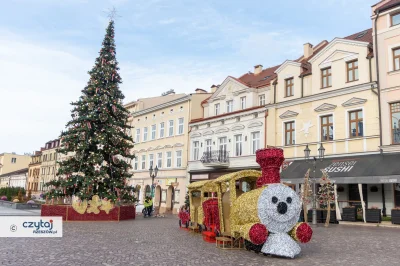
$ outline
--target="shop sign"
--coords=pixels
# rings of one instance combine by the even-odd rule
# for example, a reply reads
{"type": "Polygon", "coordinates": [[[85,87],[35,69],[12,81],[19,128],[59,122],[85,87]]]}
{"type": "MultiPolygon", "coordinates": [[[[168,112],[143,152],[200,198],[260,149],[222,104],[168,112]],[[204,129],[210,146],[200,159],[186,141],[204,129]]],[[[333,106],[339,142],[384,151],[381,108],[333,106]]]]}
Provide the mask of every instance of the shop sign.
{"type": "Polygon", "coordinates": [[[356,164],[358,162],[355,160],[347,160],[343,161],[336,161],[332,162],[332,164],[325,168],[325,171],[329,173],[340,172],[350,172],[356,164]]]}
{"type": "Polygon", "coordinates": [[[382,179],[381,178],[380,183],[397,183],[398,182],[397,179],[382,179]]]}
{"type": "Polygon", "coordinates": [[[166,185],[169,186],[173,184],[171,183],[176,183],[177,181],[177,179],[175,178],[170,178],[166,179],[166,185]]]}
{"type": "Polygon", "coordinates": [[[192,180],[207,180],[208,178],[208,174],[193,174],[191,177],[192,180]]]}

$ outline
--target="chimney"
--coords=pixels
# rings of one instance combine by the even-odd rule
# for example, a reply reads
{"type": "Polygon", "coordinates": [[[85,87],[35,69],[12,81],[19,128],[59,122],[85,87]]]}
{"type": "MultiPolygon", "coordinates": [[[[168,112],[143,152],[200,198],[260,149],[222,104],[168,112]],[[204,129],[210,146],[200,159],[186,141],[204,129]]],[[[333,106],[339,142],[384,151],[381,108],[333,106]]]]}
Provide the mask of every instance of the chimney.
{"type": "Polygon", "coordinates": [[[304,58],[309,58],[313,53],[313,45],[309,43],[307,43],[303,45],[304,51],[304,58]]]}
{"type": "Polygon", "coordinates": [[[213,93],[218,89],[219,85],[214,85],[214,83],[211,87],[211,93],[213,93]]]}
{"type": "Polygon", "coordinates": [[[254,67],[254,75],[257,75],[262,72],[262,70],[263,66],[260,64],[255,66],[254,67]]]}

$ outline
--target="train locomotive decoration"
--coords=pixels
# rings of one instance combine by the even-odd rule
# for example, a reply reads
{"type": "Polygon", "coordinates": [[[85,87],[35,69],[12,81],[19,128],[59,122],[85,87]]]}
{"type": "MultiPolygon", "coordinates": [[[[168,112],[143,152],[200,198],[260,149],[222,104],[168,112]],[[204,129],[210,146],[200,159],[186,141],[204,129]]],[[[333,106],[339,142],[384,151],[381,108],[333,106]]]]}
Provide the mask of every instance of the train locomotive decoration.
{"type": "Polygon", "coordinates": [[[293,189],[280,182],[280,168],[284,160],[283,149],[269,148],[256,151],[256,160],[262,171],[246,170],[224,175],[214,180],[208,180],[191,183],[188,187],[190,203],[190,228],[195,229],[202,232],[204,240],[218,243],[219,239],[228,239],[233,248],[241,248],[242,243],[247,250],[252,250],[258,253],[283,257],[293,258],[300,254],[301,248],[297,242],[306,243],[310,241],[312,236],[312,229],[307,223],[298,222],[302,206],[301,198],[293,189]]]}

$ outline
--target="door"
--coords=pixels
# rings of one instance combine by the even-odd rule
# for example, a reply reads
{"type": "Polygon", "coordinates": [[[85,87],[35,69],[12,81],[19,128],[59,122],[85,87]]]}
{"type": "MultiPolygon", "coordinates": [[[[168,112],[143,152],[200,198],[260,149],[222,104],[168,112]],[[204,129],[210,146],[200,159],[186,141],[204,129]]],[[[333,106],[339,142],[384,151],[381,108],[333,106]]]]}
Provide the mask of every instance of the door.
{"type": "Polygon", "coordinates": [[[226,137],[223,137],[219,138],[219,145],[218,158],[220,162],[224,162],[226,160],[227,154],[227,139],[226,137]]]}

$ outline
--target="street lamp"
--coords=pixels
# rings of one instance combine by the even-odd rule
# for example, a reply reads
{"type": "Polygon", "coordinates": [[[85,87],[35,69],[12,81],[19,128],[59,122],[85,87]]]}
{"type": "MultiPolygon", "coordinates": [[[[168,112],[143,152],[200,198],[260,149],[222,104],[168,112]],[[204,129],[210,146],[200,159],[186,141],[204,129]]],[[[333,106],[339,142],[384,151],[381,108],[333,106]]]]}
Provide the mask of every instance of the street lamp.
{"type": "MultiPolygon", "coordinates": [[[[317,160],[314,156],[312,161],[309,160],[311,151],[308,146],[308,144],[307,143],[305,150],[304,148],[304,152],[305,158],[307,163],[311,163],[313,166],[313,203],[312,220],[312,224],[315,225],[317,224],[317,220],[316,203],[316,168],[317,160]]],[[[318,150],[319,156],[320,161],[322,162],[324,158],[325,149],[321,142],[321,144],[318,150]]]]}
{"type": "Polygon", "coordinates": [[[154,197],[154,180],[157,175],[158,171],[158,169],[157,164],[153,170],[153,165],[150,165],[149,172],[150,176],[152,179],[152,188],[151,192],[152,190],[151,194],[152,192],[152,197],[154,197]]]}

